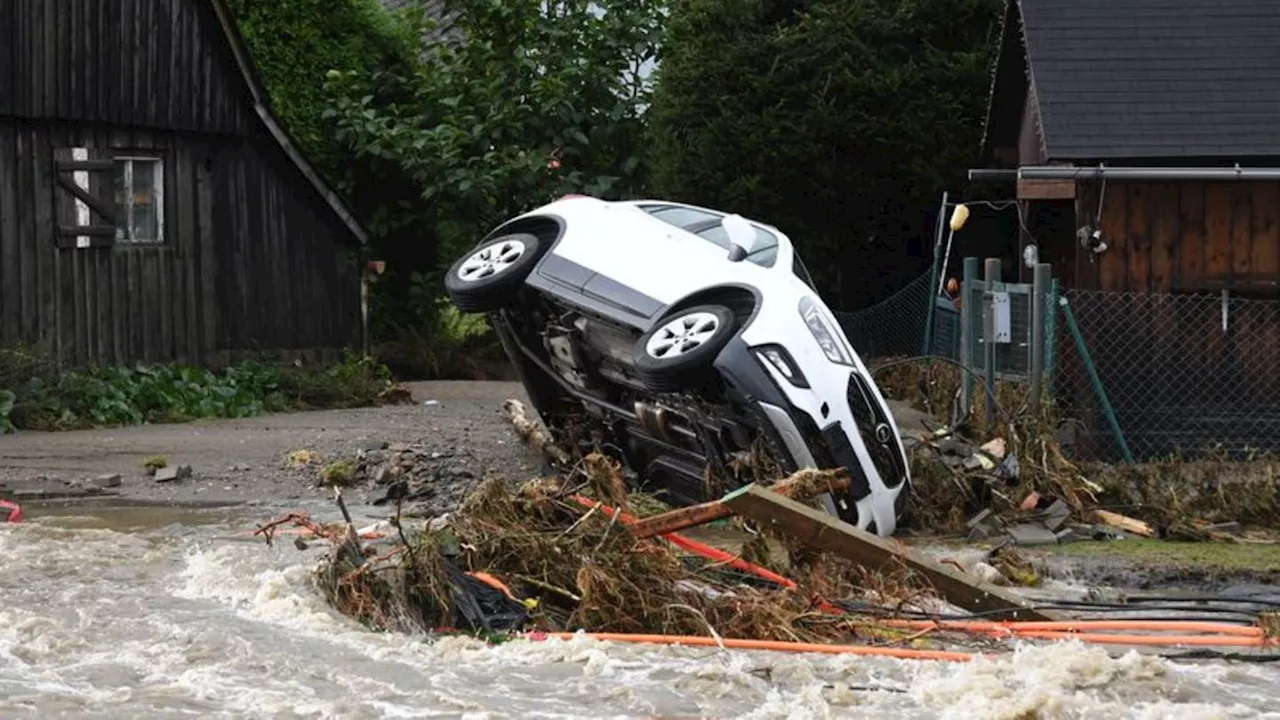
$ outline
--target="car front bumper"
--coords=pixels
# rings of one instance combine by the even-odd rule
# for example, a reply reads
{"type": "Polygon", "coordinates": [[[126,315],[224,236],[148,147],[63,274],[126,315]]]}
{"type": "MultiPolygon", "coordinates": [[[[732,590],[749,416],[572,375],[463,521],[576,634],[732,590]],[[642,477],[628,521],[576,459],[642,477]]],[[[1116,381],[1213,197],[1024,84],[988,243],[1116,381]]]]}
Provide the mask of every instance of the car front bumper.
{"type": "MultiPolygon", "coordinates": [[[[858,525],[884,535],[892,534],[897,525],[895,498],[905,490],[910,473],[894,421],[879,402],[868,383],[855,368],[835,366],[821,378],[806,377],[809,388],[796,387],[760,361],[746,342],[736,338],[719,356],[715,365],[727,382],[750,403],[758,406],[776,441],[789,453],[794,468],[844,466],[850,475],[850,489],[834,500],[826,496],[827,510],[835,513],[839,505],[856,504],[858,525]]],[[[847,517],[847,508],[837,514],[847,517]]]]}

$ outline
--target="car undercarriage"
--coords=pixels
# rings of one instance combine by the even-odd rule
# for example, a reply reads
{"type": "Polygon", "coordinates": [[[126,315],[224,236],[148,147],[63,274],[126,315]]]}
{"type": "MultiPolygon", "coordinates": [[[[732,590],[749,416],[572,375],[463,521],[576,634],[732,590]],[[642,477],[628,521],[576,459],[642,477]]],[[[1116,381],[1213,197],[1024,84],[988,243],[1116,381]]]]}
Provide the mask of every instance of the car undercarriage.
{"type": "Polygon", "coordinates": [[[516,366],[540,416],[560,444],[582,453],[598,450],[618,459],[634,488],[672,504],[683,505],[706,501],[749,482],[775,479],[796,467],[759,409],[718,374],[713,374],[695,391],[654,393],[638,376],[634,366],[635,348],[641,332],[533,292],[517,314],[506,308],[489,316],[511,357],[522,360],[516,366]]]}

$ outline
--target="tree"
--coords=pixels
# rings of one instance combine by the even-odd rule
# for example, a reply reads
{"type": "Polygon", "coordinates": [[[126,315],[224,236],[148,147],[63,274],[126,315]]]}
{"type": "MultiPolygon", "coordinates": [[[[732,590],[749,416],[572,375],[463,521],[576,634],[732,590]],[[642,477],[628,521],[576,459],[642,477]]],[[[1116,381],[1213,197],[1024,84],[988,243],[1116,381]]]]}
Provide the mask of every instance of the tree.
{"type": "MultiPolygon", "coordinates": [[[[403,16],[414,37],[422,38],[417,61],[407,72],[396,67],[376,72],[336,71],[329,74],[330,109],[325,114],[335,125],[341,142],[363,160],[395,164],[421,200],[412,207],[391,208],[384,216],[384,233],[415,227],[419,237],[436,239],[437,263],[419,263],[419,269],[447,264],[501,221],[562,194],[577,192],[609,198],[639,191],[647,174],[641,147],[651,82],[637,71],[656,54],[662,27],[662,5],[655,0],[451,0],[446,7],[464,43],[440,42],[434,32],[436,19],[414,10],[403,16]]],[[[417,284],[429,283],[428,297],[436,295],[440,279],[420,273],[417,284]]]]}
{"type": "Polygon", "coordinates": [[[807,258],[831,258],[811,268],[819,285],[842,306],[865,303],[922,268],[906,251],[908,240],[928,237],[940,190],[957,186],[978,148],[1003,0],[674,0],[649,124],[657,195],[728,209],[771,222],[793,237],[807,258]]]}
{"type": "Polygon", "coordinates": [[[273,108],[314,163],[335,181],[340,179],[346,158],[321,117],[327,107],[324,91],[325,77],[330,70],[369,73],[401,63],[409,57],[410,42],[376,0],[227,0],[255,63],[269,92],[273,108]]]}

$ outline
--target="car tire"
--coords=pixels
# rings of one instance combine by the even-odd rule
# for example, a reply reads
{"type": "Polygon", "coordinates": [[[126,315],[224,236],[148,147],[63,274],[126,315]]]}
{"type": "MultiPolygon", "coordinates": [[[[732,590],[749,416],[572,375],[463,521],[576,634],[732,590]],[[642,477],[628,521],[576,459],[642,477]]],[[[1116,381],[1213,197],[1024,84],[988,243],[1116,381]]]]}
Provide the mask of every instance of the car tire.
{"type": "Polygon", "coordinates": [[[495,311],[514,303],[522,286],[545,250],[541,242],[534,234],[516,233],[496,237],[482,242],[452,264],[445,278],[445,288],[452,302],[460,311],[470,313],[485,313],[495,311]]]}
{"type": "Polygon", "coordinates": [[[712,363],[736,333],[738,325],[737,318],[729,308],[719,305],[701,305],[680,310],[661,319],[637,341],[635,349],[635,369],[639,378],[650,390],[658,392],[673,392],[695,389],[702,386],[713,374],[712,363]]]}

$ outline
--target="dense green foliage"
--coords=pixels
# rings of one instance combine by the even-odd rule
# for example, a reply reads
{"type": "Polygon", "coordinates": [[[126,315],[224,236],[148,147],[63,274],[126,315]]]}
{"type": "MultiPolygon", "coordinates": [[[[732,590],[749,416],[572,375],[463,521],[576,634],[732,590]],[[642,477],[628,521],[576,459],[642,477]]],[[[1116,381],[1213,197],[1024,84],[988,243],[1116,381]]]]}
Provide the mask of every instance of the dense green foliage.
{"type": "MultiPolygon", "coordinates": [[[[435,19],[412,11],[401,18],[414,37],[423,38],[417,63],[407,72],[397,66],[369,74],[358,70],[330,73],[333,106],[327,114],[337,125],[339,138],[364,162],[392,161],[402,170],[422,201],[419,205],[388,208],[384,219],[428,231],[437,241],[439,265],[447,264],[502,220],[561,194],[577,191],[607,197],[637,193],[646,174],[642,152],[643,110],[649,99],[650,83],[635,72],[655,54],[660,39],[661,7],[655,0],[579,0],[551,3],[548,12],[542,0],[452,0],[446,4],[465,43],[441,43],[432,35],[435,19]]],[[[421,313],[431,313],[435,293],[429,293],[421,313]]]]}
{"type": "Polygon", "coordinates": [[[351,354],[340,364],[320,369],[250,360],[219,371],[176,365],[138,365],[134,367],[104,367],[64,373],[53,372],[46,360],[29,352],[6,350],[0,356],[0,431],[7,432],[16,428],[53,429],[130,425],[148,422],[178,422],[202,418],[238,418],[297,409],[365,406],[379,403],[392,386],[389,370],[377,362],[351,354]]]}
{"type": "Polygon", "coordinates": [[[862,301],[867,280],[907,261],[906,239],[927,236],[940,191],[961,188],[966,167],[974,161],[981,133],[1003,0],[673,0],[650,125],[655,161],[654,194],[737,211],[772,222],[795,239],[807,257],[832,259],[809,268],[831,299],[846,305],[862,301]]]}
{"type": "Polygon", "coordinates": [[[408,41],[376,0],[227,0],[241,33],[252,52],[254,63],[270,95],[273,108],[300,143],[310,159],[336,180],[341,174],[342,164],[348,154],[336,141],[321,117],[327,104],[323,90],[326,75],[331,69],[368,73],[399,63],[406,55],[408,41]]]}

